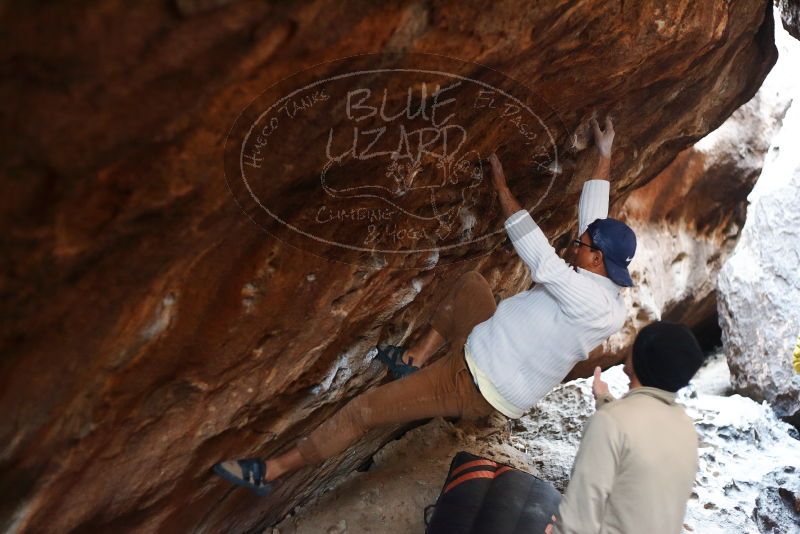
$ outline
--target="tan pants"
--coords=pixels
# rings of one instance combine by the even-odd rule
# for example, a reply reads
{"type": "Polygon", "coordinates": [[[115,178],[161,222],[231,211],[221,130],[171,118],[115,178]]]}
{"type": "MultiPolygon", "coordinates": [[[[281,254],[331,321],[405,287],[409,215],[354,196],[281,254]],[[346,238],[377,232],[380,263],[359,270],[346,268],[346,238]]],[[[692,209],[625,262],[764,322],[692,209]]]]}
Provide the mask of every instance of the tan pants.
{"type": "Polygon", "coordinates": [[[487,416],[495,411],[479,392],[466,365],[463,349],[467,336],[476,325],[490,318],[496,309],[496,304],[488,283],[477,271],[470,271],[461,276],[438,306],[429,323],[450,345],[445,356],[412,374],[366,392],[351,401],[343,408],[298,443],[298,450],[308,463],[318,463],[343,451],[372,428],[409,422],[439,416],[454,416],[471,419],[487,416]]]}

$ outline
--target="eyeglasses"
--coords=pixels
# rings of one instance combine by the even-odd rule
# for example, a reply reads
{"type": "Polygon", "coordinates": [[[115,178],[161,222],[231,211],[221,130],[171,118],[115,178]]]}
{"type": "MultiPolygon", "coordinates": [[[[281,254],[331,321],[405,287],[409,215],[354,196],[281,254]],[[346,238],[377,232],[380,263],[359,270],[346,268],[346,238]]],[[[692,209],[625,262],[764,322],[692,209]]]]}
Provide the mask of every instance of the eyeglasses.
{"type": "Polygon", "coordinates": [[[599,247],[589,244],[583,242],[578,239],[576,239],[572,241],[572,245],[577,247],[581,246],[585,246],[593,250],[602,251],[599,247]]]}

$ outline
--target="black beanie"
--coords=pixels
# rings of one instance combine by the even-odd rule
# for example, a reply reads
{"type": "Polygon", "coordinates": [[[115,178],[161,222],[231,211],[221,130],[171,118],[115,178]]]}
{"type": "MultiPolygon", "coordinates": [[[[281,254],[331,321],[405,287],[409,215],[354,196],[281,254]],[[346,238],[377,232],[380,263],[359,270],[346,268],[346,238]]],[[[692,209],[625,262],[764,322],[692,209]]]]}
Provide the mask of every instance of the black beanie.
{"type": "Polygon", "coordinates": [[[633,370],[643,386],[653,387],[668,391],[674,392],[687,385],[696,372],[702,365],[705,357],[695,337],[689,328],[680,324],[658,321],[645,327],[638,333],[633,346],[633,370]]]}

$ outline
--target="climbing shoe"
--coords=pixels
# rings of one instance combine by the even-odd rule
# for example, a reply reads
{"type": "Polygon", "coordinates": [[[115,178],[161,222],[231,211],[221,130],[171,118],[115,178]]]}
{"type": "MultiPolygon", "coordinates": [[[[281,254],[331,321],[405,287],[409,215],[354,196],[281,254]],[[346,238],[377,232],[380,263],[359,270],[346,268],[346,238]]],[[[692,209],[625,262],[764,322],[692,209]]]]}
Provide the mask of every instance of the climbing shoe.
{"type": "Polygon", "coordinates": [[[272,491],[272,485],[266,481],[266,463],[259,459],[243,459],[239,460],[226,461],[215,464],[212,469],[215,473],[231,483],[250,489],[258,495],[265,496],[272,491]]]}
{"type": "Polygon", "coordinates": [[[383,348],[377,347],[377,354],[376,358],[387,366],[391,375],[395,379],[399,379],[419,370],[419,367],[413,365],[413,358],[409,358],[408,364],[402,361],[402,356],[407,350],[403,347],[388,345],[383,348]]]}

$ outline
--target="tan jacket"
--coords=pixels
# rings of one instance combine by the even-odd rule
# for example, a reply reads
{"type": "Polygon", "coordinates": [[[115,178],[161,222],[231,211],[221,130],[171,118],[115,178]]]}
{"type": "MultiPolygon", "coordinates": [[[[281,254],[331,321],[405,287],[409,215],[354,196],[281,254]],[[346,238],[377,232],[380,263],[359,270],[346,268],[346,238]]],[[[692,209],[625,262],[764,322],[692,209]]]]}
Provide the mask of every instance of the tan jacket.
{"type": "Polygon", "coordinates": [[[642,387],[633,389],[616,402],[609,398],[598,400],[599,409],[588,421],[573,467],[571,480],[560,505],[554,533],[565,534],[676,534],[681,531],[686,507],[698,468],[698,438],[692,422],[681,406],[675,403],[675,394],[655,388],[642,387]]]}

